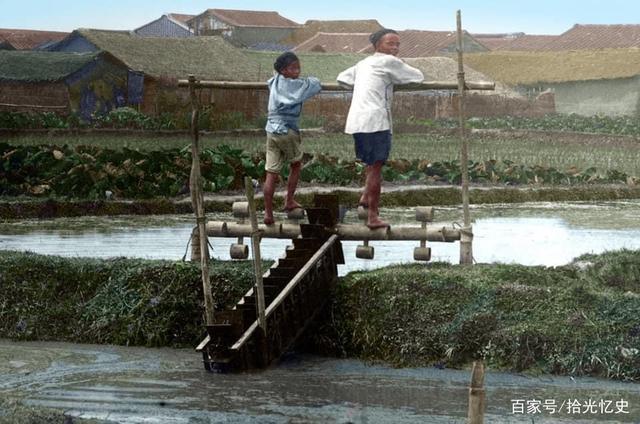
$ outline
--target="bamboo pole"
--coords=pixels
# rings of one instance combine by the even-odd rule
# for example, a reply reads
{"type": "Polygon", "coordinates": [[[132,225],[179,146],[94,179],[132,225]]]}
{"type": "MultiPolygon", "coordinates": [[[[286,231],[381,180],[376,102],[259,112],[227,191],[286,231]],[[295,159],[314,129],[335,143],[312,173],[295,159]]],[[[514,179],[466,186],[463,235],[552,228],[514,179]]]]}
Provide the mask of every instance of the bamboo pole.
{"type": "MultiPolygon", "coordinates": [[[[426,228],[418,227],[393,226],[387,229],[371,229],[361,224],[339,224],[328,230],[343,240],[370,240],[410,241],[453,242],[461,239],[460,230],[451,226],[443,226],[431,225],[426,228]]],[[[206,226],[208,237],[250,237],[253,231],[252,226],[244,223],[217,221],[209,221],[206,226]]],[[[298,224],[276,223],[272,225],[259,224],[258,229],[262,238],[290,239],[299,237],[302,233],[298,224]]]]}
{"type": "MultiPolygon", "coordinates": [[[[200,81],[196,83],[196,88],[238,89],[267,90],[269,86],[264,82],[250,82],[228,81],[200,81]]],[[[419,83],[413,83],[394,86],[394,90],[399,91],[443,90],[446,89],[454,90],[459,88],[457,81],[426,81],[419,83]]],[[[495,83],[487,81],[478,81],[476,82],[465,82],[462,88],[468,90],[495,90],[495,83]]],[[[353,88],[335,83],[322,83],[322,91],[335,91],[342,92],[351,91],[353,88]]],[[[182,79],[178,81],[178,87],[184,87],[189,85],[189,81],[182,79]]]]}
{"type": "Polygon", "coordinates": [[[205,322],[208,327],[214,324],[214,305],[209,276],[209,255],[207,242],[206,223],[206,219],[204,211],[204,202],[202,190],[202,183],[200,167],[198,117],[199,119],[199,102],[196,95],[195,86],[196,81],[194,76],[189,76],[189,86],[192,109],[191,126],[192,143],[191,144],[192,164],[190,176],[190,188],[193,207],[196,217],[196,221],[198,230],[197,235],[199,239],[201,272],[202,281],[205,305],[205,322]]]}
{"type": "Polygon", "coordinates": [[[484,374],[484,366],[482,360],[474,361],[472,371],[471,380],[469,388],[468,421],[468,424],[483,424],[483,418],[485,406],[484,374]]]}
{"type": "Polygon", "coordinates": [[[247,200],[249,205],[249,213],[251,225],[251,240],[253,256],[253,260],[255,279],[256,294],[257,302],[256,302],[258,321],[264,335],[266,335],[266,322],[265,309],[266,309],[262,276],[260,245],[260,231],[258,226],[253,184],[251,177],[245,175],[245,181],[244,179],[247,200]]]}
{"type": "Polygon", "coordinates": [[[473,259],[472,248],[473,235],[470,218],[469,205],[469,187],[468,164],[468,138],[466,137],[465,122],[465,88],[463,57],[463,45],[462,34],[461,13],[459,9],[456,14],[457,28],[457,47],[458,69],[458,108],[459,124],[461,143],[461,157],[460,161],[461,173],[461,183],[463,214],[463,227],[461,231],[460,252],[460,264],[472,264],[473,259]]]}

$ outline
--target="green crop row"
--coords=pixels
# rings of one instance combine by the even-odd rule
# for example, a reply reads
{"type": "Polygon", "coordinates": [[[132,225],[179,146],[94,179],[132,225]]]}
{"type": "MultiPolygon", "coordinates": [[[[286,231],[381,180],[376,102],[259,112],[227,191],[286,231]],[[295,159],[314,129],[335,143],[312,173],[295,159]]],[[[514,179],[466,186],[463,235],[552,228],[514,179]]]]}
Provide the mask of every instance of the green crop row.
{"type": "MultiPolygon", "coordinates": [[[[467,120],[467,126],[471,128],[494,129],[526,130],[563,131],[610,134],[634,136],[640,136],[640,116],[606,116],[602,115],[586,116],[574,114],[549,114],[542,117],[521,117],[513,116],[491,117],[472,117],[467,120]]],[[[428,119],[420,120],[410,118],[407,122],[435,128],[457,128],[459,124],[457,119],[442,119],[432,120],[428,119]]]]}
{"type": "MultiPolygon", "coordinates": [[[[143,152],[127,148],[113,150],[92,146],[24,146],[16,147],[0,143],[0,195],[13,196],[24,195],[100,199],[108,192],[119,198],[148,198],[160,196],[174,196],[188,191],[191,162],[190,148],[143,152]]],[[[550,166],[517,164],[508,160],[468,161],[469,178],[472,183],[507,185],[536,184],[570,185],[584,183],[627,183],[635,180],[626,173],[612,169],[601,171],[593,167],[582,170],[573,167],[564,171],[550,166]]],[[[228,189],[241,189],[245,174],[257,179],[264,175],[264,155],[260,153],[251,158],[242,150],[221,145],[211,149],[207,148],[201,152],[201,169],[205,191],[213,192],[228,189]]],[[[412,160],[390,160],[382,171],[386,181],[459,184],[461,180],[460,162],[456,160],[430,162],[416,159],[412,160]]],[[[305,182],[344,185],[361,182],[365,168],[360,162],[317,155],[304,163],[301,178],[305,182]]]]}

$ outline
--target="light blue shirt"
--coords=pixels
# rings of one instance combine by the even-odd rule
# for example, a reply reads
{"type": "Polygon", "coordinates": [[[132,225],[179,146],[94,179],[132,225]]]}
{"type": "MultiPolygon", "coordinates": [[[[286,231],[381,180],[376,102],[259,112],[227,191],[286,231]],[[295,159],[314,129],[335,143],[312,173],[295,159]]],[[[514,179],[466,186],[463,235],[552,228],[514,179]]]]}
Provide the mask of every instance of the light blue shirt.
{"type": "Polygon", "coordinates": [[[321,85],[320,80],[314,77],[300,78],[294,79],[286,78],[280,74],[278,74],[269,80],[268,84],[270,92],[269,96],[267,122],[265,129],[267,132],[277,134],[286,134],[290,128],[299,132],[298,124],[303,102],[321,91],[321,85]]]}

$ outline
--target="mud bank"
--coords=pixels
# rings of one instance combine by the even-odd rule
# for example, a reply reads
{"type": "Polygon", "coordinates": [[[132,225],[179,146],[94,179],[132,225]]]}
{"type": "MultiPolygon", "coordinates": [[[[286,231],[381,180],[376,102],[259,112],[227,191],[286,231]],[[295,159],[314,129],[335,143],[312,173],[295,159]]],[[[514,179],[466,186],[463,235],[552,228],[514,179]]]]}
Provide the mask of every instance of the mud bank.
{"type": "MultiPolygon", "coordinates": [[[[24,199],[20,198],[0,200],[0,219],[50,218],[94,215],[98,216],[115,215],[147,215],[193,213],[189,196],[173,199],[164,198],[148,200],[102,200],[24,199]]],[[[572,201],[598,201],[640,198],[640,186],[616,185],[585,185],[579,186],[530,187],[486,186],[470,187],[470,203],[477,204],[572,201]]],[[[385,184],[382,190],[381,207],[438,206],[459,205],[461,201],[461,192],[458,186],[397,185],[385,184]]],[[[314,193],[335,193],[342,205],[356,205],[359,198],[361,187],[305,186],[299,188],[297,198],[303,205],[312,205],[314,193]]],[[[242,192],[221,194],[205,194],[205,207],[207,211],[230,211],[233,201],[245,200],[242,192]]],[[[274,204],[275,208],[281,208],[285,191],[276,192],[274,204]]],[[[256,198],[258,207],[262,209],[262,194],[258,193],[256,198]]]]}

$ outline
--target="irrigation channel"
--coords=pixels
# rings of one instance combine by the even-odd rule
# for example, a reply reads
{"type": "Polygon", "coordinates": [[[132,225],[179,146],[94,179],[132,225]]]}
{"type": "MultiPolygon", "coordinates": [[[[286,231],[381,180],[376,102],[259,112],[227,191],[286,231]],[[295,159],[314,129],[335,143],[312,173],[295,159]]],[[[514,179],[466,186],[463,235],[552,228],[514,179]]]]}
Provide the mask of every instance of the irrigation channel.
{"type": "MultiPolygon", "coordinates": [[[[474,238],[474,259],[480,263],[497,262],[552,266],[563,265],[580,255],[624,248],[640,249],[640,199],[622,201],[598,202],[500,204],[472,206],[474,238]]],[[[64,218],[49,220],[8,221],[0,224],[0,249],[31,251],[36,253],[83,257],[134,257],[179,260],[187,253],[188,241],[194,225],[193,215],[175,215],[171,216],[127,216],[64,218]]],[[[375,260],[356,259],[355,251],[358,241],[344,241],[343,246],[347,264],[339,266],[339,274],[344,275],[352,271],[382,267],[387,265],[413,261],[412,252],[418,242],[398,241],[380,241],[370,242],[375,249],[375,260]]],[[[457,263],[459,256],[459,243],[433,243],[431,260],[457,263]]],[[[419,225],[415,221],[415,208],[382,209],[382,215],[396,225],[419,225]]],[[[277,259],[291,240],[264,239],[260,245],[263,259],[277,259]]],[[[435,211],[435,225],[449,225],[461,221],[461,209],[453,207],[437,207],[435,211]]],[[[233,240],[226,238],[210,238],[213,257],[229,260],[229,247],[233,240]]],[[[230,213],[208,213],[206,218],[214,220],[233,220],[230,213]]],[[[358,223],[355,210],[349,210],[344,218],[347,223],[358,223]]]]}
{"type": "MultiPolygon", "coordinates": [[[[352,360],[290,355],[276,366],[261,372],[237,374],[210,374],[203,370],[200,356],[190,349],[158,349],[37,342],[29,343],[0,340],[0,399],[16,399],[28,406],[63,409],[67,415],[123,423],[201,423],[224,422],[294,423],[319,422],[358,423],[464,423],[466,418],[469,371],[432,368],[398,369],[352,360]]],[[[477,262],[498,262],[553,266],[565,264],[581,254],[624,248],[640,249],[640,199],[628,201],[475,205],[472,210],[474,235],[474,255],[477,262]]],[[[90,217],[16,221],[0,223],[0,249],[33,251],[42,254],[101,257],[124,256],[178,260],[188,255],[188,241],[194,224],[192,215],[164,216],[90,217]]],[[[586,378],[516,375],[489,371],[486,376],[487,402],[486,423],[640,423],[640,385],[586,378]]],[[[347,265],[340,265],[339,274],[412,260],[413,242],[371,242],[376,250],[375,261],[355,259],[356,242],[343,242],[347,265]]],[[[431,259],[457,263],[459,252],[457,243],[433,243],[431,259]]],[[[381,210],[383,215],[396,225],[415,225],[414,208],[381,210]]],[[[279,257],[290,240],[263,240],[261,252],[266,259],[279,257]]],[[[460,222],[460,208],[436,208],[436,225],[460,222]]],[[[211,239],[213,256],[228,259],[230,239],[211,239]]],[[[357,223],[356,211],[346,212],[346,223],[357,223]]],[[[230,214],[208,214],[209,219],[230,220],[230,214]]],[[[0,409],[0,419],[9,412],[0,409]]]]}

